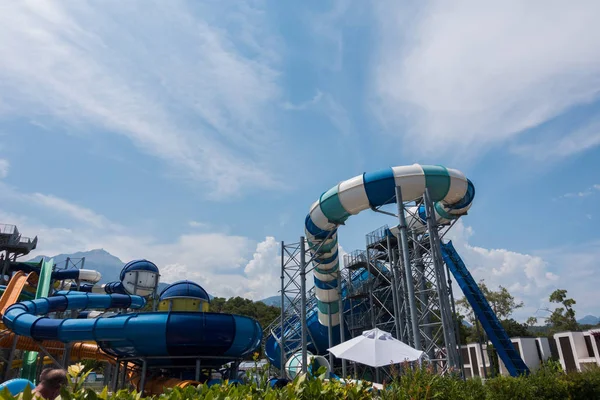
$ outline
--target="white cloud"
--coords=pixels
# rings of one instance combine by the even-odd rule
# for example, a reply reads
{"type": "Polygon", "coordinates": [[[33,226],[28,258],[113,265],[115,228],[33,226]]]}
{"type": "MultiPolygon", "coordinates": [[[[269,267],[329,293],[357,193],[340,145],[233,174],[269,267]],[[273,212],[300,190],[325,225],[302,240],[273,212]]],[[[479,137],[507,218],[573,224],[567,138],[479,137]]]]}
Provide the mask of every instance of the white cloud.
{"type": "MultiPolygon", "coordinates": [[[[506,287],[515,297],[517,301],[523,301],[525,305],[522,309],[518,309],[512,317],[518,320],[525,321],[528,317],[533,315],[540,306],[540,298],[548,297],[553,289],[564,278],[551,271],[547,258],[537,255],[525,254],[503,249],[489,249],[471,245],[469,241],[474,234],[473,229],[459,221],[447,235],[447,239],[452,240],[454,246],[477,283],[483,278],[489,289],[496,289],[500,285],[506,287]]],[[[455,297],[460,298],[462,294],[459,288],[455,285],[455,297]]]]}
{"type": "Polygon", "coordinates": [[[319,89],[317,91],[313,98],[307,101],[298,104],[294,104],[288,101],[283,103],[283,108],[286,110],[296,110],[294,111],[305,110],[311,108],[322,100],[323,94],[319,89]]]}
{"type": "MultiPolygon", "coordinates": [[[[555,287],[568,290],[568,296],[576,300],[577,303],[574,308],[576,311],[576,317],[580,318],[586,315],[599,315],[597,300],[597,289],[600,284],[600,277],[597,273],[598,260],[600,259],[600,240],[595,239],[590,241],[570,244],[538,252],[544,259],[550,260],[564,271],[555,287]]],[[[556,304],[549,303],[548,299],[549,293],[540,300],[540,308],[554,308],[556,304]]],[[[541,316],[548,316],[544,313],[540,313],[541,316]]]]}
{"type": "MultiPolygon", "coordinates": [[[[390,132],[399,127],[408,128],[404,137],[408,150],[433,153],[467,151],[476,155],[475,147],[482,148],[496,144],[551,119],[572,107],[596,99],[600,88],[600,53],[589,50],[600,47],[600,27],[594,17],[600,12],[600,3],[591,0],[574,3],[552,2],[434,2],[415,5],[393,2],[383,2],[376,5],[381,41],[373,73],[378,114],[390,132]]],[[[597,135],[558,151],[562,155],[568,155],[598,144],[597,135]]]]}
{"type": "Polygon", "coordinates": [[[110,221],[105,217],[87,208],[78,205],[53,195],[47,195],[38,193],[25,196],[30,200],[46,208],[63,213],[74,219],[85,223],[97,228],[108,228],[116,230],[122,229],[119,225],[110,221]]]}
{"type": "Polygon", "coordinates": [[[573,130],[572,132],[562,132],[559,134],[551,135],[547,133],[542,137],[535,137],[528,143],[517,144],[512,146],[511,151],[524,157],[533,158],[539,161],[556,160],[564,158],[593,148],[600,145],[600,120],[594,120],[586,123],[582,128],[573,130]]]}
{"type": "Polygon", "coordinates": [[[280,243],[270,236],[258,244],[254,253],[252,260],[249,261],[244,269],[245,274],[248,279],[245,296],[255,300],[259,300],[274,295],[280,287],[280,278],[281,264],[280,243]]]}
{"type": "Polygon", "coordinates": [[[100,7],[85,3],[47,3],[17,2],[4,4],[0,16],[0,59],[0,87],[4,99],[12,104],[10,112],[41,120],[46,114],[70,124],[74,132],[106,131],[125,136],[141,150],[157,157],[192,179],[209,184],[214,196],[229,196],[249,187],[272,187],[277,184],[273,173],[261,163],[270,152],[270,105],[278,96],[276,60],[273,42],[262,29],[264,15],[248,6],[191,5],[179,2],[160,2],[144,3],[143,14],[135,4],[100,7]],[[216,21],[236,27],[220,25],[216,21]]]}
{"type": "Polygon", "coordinates": [[[327,117],[331,123],[337,130],[341,134],[345,136],[354,135],[355,133],[352,120],[349,114],[343,105],[338,102],[330,93],[325,93],[319,90],[318,89],[313,98],[304,102],[298,104],[294,104],[290,102],[286,102],[282,105],[284,109],[290,111],[303,111],[307,110],[314,111],[327,117]]]}
{"type": "Polygon", "coordinates": [[[4,159],[0,159],[0,179],[6,178],[8,176],[9,168],[10,164],[8,160],[4,159]]]}
{"type": "Polygon", "coordinates": [[[204,222],[194,221],[196,220],[192,220],[188,222],[188,225],[193,228],[206,229],[210,227],[210,224],[204,222]]]}
{"type": "Polygon", "coordinates": [[[589,196],[599,191],[600,191],[600,184],[594,184],[582,191],[576,192],[572,192],[566,193],[560,197],[567,198],[581,198],[589,196]]]}

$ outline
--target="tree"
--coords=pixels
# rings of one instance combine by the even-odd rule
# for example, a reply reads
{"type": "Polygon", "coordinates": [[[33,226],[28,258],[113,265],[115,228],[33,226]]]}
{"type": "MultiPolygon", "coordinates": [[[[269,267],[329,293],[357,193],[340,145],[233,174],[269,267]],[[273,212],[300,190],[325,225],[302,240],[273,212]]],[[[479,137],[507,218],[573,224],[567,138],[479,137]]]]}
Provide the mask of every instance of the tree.
{"type": "MultiPolygon", "coordinates": [[[[480,280],[478,285],[480,289],[490,305],[499,320],[508,319],[515,309],[523,307],[524,303],[522,302],[516,302],[515,299],[506,288],[500,285],[499,286],[497,291],[490,290],[484,282],[484,280],[480,280]]],[[[456,302],[457,305],[466,311],[467,316],[471,323],[475,323],[476,319],[473,313],[473,310],[465,296],[456,302]]]]}
{"type": "MultiPolygon", "coordinates": [[[[481,291],[487,300],[490,306],[505,329],[510,336],[530,336],[525,325],[520,324],[513,319],[509,319],[514,310],[524,306],[524,302],[517,302],[507,289],[499,284],[497,291],[490,290],[485,283],[484,280],[480,280],[478,284],[481,291]]],[[[483,328],[475,316],[472,308],[465,296],[456,302],[457,306],[465,312],[468,321],[472,323],[474,327],[465,329],[467,334],[466,338],[467,342],[478,342],[485,339],[480,336],[484,334],[483,328]]]]}
{"type": "Polygon", "coordinates": [[[532,316],[527,319],[526,324],[527,326],[532,327],[537,323],[537,318],[532,316]]]}
{"type": "Polygon", "coordinates": [[[549,302],[562,304],[563,307],[557,307],[546,320],[547,324],[553,328],[553,331],[575,331],[579,330],[579,326],[575,318],[575,312],[572,307],[577,303],[573,298],[567,298],[567,290],[563,289],[556,289],[549,297],[549,302]]]}

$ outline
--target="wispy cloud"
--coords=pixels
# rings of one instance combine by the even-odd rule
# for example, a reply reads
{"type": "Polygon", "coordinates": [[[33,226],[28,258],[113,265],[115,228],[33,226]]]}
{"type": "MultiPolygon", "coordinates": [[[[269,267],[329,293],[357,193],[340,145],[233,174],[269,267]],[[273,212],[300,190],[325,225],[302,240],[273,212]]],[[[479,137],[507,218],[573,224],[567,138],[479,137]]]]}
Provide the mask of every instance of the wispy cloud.
{"type": "Polygon", "coordinates": [[[286,110],[296,110],[294,111],[304,110],[308,109],[317,104],[322,100],[323,94],[319,89],[317,91],[313,98],[307,101],[296,104],[287,101],[283,103],[283,108],[286,110]]]}
{"type": "Polygon", "coordinates": [[[123,228],[120,225],[109,220],[102,215],[98,214],[90,209],[78,205],[56,196],[38,193],[28,195],[24,195],[23,197],[50,210],[60,212],[75,220],[82,222],[96,228],[107,228],[115,230],[119,230],[123,228]]]}
{"type": "Polygon", "coordinates": [[[595,193],[596,193],[600,192],[600,184],[594,184],[584,190],[576,192],[572,192],[566,193],[559,197],[564,198],[580,198],[587,197],[595,193]]]}
{"type": "Polygon", "coordinates": [[[7,204],[18,203],[42,208],[45,214],[53,215],[58,212],[72,222],[76,221],[83,224],[83,227],[99,229],[105,230],[109,230],[113,233],[123,230],[122,226],[103,215],[97,213],[90,209],[63,198],[51,194],[33,193],[29,193],[23,192],[3,182],[0,182],[0,197],[5,208],[7,204]]]}
{"type": "Polygon", "coordinates": [[[8,176],[9,168],[10,164],[8,160],[4,159],[0,159],[0,179],[6,178],[8,176]]]}
{"type": "Polygon", "coordinates": [[[188,225],[193,228],[203,229],[211,227],[210,226],[210,224],[204,222],[194,221],[196,220],[192,220],[188,222],[188,225]]]}
{"type": "Polygon", "coordinates": [[[542,137],[536,137],[528,143],[515,144],[511,148],[512,152],[529,158],[533,158],[539,161],[558,160],[586,151],[600,145],[600,120],[597,119],[587,123],[582,127],[569,132],[562,132],[554,134],[545,133],[542,137]]]}
{"type": "MultiPolygon", "coordinates": [[[[589,50],[600,47],[600,27],[594,17],[600,12],[600,3],[592,0],[570,4],[505,1],[496,3],[440,2],[411,4],[394,2],[377,3],[381,40],[373,72],[376,101],[374,108],[389,132],[396,134],[398,127],[406,128],[403,135],[407,151],[428,152],[433,154],[465,152],[472,155],[504,141],[553,118],[571,108],[597,99],[600,92],[600,53],[589,50]],[[418,133],[419,141],[413,140],[418,133]]],[[[572,154],[581,148],[598,145],[598,135],[559,152],[565,155],[572,154]]]]}
{"type": "Polygon", "coordinates": [[[317,90],[314,96],[309,100],[295,104],[288,101],[283,103],[282,107],[286,110],[291,111],[312,111],[327,117],[332,124],[337,130],[337,132],[345,136],[350,135],[354,133],[354,129],[352,120],[349,114],[343,105],[334,98],[332,94],[322,92],[321,90],[317,90]]]}
{"type": "Polygon", "coordinates": [[[213,196],[229,196],[249,187],[273,188],[277,185],[276,174],[265,165],[264,160],[271,150],[269,121],[272,117],[269,105],[279,97],[278,75],[275,52],[261,27],[264,15],[248,6],[196,5],[175,1],[171,2],[144,2],[142,15],[138,3],[95,6],[88,3],[44,3],[18,2],[5,4],[0,15],[0,59],[0,87],[4,99],[12,104],[10,112],[40,119],[48,115],[71,124],[75,132],[89,133],[89,126],[125,136],[143,151],[159,158],[186,176],[209,185],[213,196]],[[234,24],[241,31],[229,29],[234,24]],[[213,18],[220,15],[228,18],[213,18]]]}

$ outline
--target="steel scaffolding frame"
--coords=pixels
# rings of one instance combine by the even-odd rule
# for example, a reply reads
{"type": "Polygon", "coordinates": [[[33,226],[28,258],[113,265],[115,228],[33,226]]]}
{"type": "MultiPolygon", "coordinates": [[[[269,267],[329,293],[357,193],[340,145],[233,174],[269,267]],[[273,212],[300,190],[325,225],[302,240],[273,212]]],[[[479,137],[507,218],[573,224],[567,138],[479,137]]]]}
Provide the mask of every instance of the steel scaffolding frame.
{"type": "MultiPolygon", "coordinates": [[[[398,225],[392,226],[384,225],[366,235],[366,250],[356,250],[343,256],[344,267],[340,269],[340,287],[344,287],[346,291],[344,298],[345,307],[341,307],[341,327],[346,326],[351,337],[356,337],[366,330],[376,327],[391,332],[393,336],[426,353],[430,362],[438,373],[443,374],[451,370],[458,371],[462,366],[460,359],[458,330],[450,274],[441,257],[440,241],[456,221],[442,225],[436,223],[434,207],[427,189],[419,201],[403,202],[401,190],[396,187],[397,214],[372,208],[377,212],[397,218],[398,225]],[[407,225],[407,221],[420,220],[421,224],[407,225]],[[422,219],[424,209],[426,218],[422,219]]],[[[282,306],[280,318],[269,326],[266,333],[274,336],[283,350],[281,364],[285,365],[285,355],[302,350],[305,357],[307,345],[315,345],[306,327],[306,312],[313,309],[316,302],[313,289],[306,291],[306,276],[312,261],[303,237],[300,242],[291,244],[281,243],[281,300],[282,306]]],[[[371,374],[378,382],[382,371],[384,380],[391,376],[390,368],[380,368],[374,369],[352,363],[355,377],[371,374]]],[[[345,365],[342,374],[346,376],[345,365]]],[[[326,350],[318,349],[321,354],[326,350]]],[[[330,362],[333,369],[337,366],[330,362]]]]}

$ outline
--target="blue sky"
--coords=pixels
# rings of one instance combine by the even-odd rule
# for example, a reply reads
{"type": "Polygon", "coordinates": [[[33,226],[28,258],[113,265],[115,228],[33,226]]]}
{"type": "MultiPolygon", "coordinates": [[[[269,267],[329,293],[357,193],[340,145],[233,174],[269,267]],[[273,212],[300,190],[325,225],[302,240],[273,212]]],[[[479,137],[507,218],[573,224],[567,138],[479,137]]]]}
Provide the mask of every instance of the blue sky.
{"type": "MultiPolygon", "coordinates": [[[[476,3],[319,1],[309,2],[132,2],[103,2],[101,6],[78,2],[4,4],[0,19],[0,220],[19,225],[24,234],[40,236],[38,254],[54,254],[102,247],[124,260],[145,256],[159,264],[165,280],[192,278],[216,295],[262,298],[276,293],[278,274],[277,242],[296,240],[303,232],[303,219],[311,203],[333,184],[366,171],[414,163],[442,164],[462,171],[476,184],[477,196],[469,215],[454,229],[453,238],[475,278],[507,286],[527,306],[514,315],[521,321],[547,305],[547,297],[555,287],[567,288],[577,301],[577,313],[599,315],[594,296],[600,280],[594,273],[600,253],[600,238],[596,230],[600,194],[600,33],[594,18],[600,6],[592,1],[575,5],[504,2],[482,6],[476,3]]],[[[346,252],[363,246],[365,233],[393,220],[366,212],[351,219],[339,235],[346,252]]]]}

